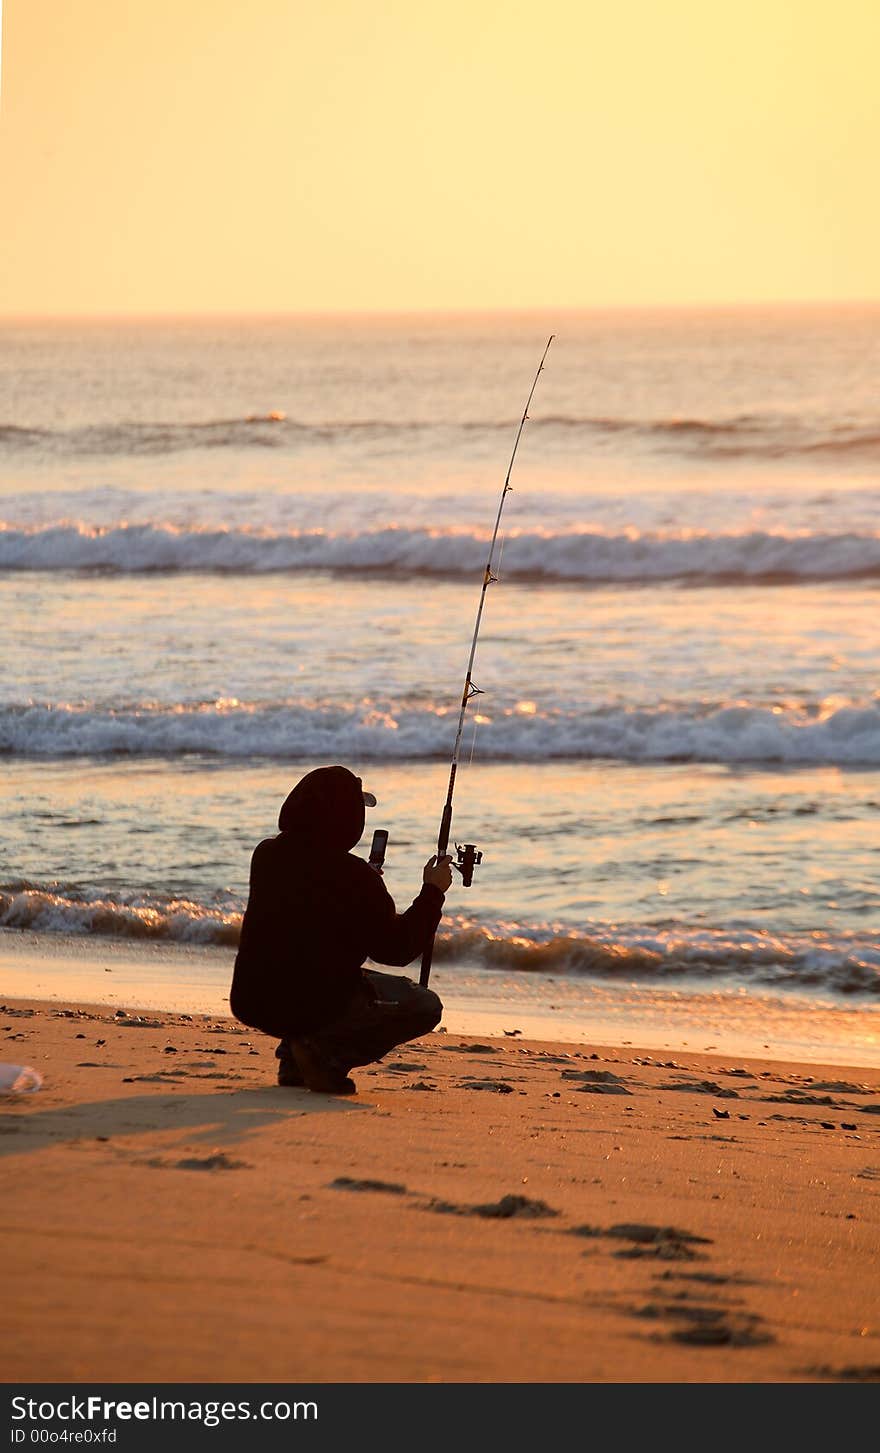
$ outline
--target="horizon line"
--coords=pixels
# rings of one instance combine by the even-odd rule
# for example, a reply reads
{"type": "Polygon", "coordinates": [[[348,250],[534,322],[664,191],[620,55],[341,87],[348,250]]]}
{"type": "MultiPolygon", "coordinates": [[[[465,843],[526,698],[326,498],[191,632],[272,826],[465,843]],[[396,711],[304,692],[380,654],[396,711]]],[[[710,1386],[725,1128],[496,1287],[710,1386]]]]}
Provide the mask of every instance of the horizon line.
{"type": "Polygon", "coordinates": [[[444,319],[532,317],[550,314],[576,316],[688,313],[733,313],[738,312],[872,309],[880,306],[880,296],[868,297],[766,299],[727,301],[712,300],[679,302],[568,304],[532,304],[517,306],[415,306],[324,308],[270,308],[128,309],[74,309],[59,311],[0,311],[0,323],[131,322],[202,320],[370,320],[406,318],[444,319]]]}

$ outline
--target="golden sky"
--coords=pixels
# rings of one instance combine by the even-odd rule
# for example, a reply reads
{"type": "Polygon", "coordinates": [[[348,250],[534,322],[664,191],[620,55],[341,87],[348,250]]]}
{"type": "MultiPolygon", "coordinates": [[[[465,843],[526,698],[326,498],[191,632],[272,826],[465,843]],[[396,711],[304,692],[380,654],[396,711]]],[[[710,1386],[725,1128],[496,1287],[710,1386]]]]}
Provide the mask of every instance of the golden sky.
{"type": "Polygon", "coordinates": [[[0,112],[0,313],[557,307],[880,297],[880,0],[409,0],[4,0],[0,112]]]}

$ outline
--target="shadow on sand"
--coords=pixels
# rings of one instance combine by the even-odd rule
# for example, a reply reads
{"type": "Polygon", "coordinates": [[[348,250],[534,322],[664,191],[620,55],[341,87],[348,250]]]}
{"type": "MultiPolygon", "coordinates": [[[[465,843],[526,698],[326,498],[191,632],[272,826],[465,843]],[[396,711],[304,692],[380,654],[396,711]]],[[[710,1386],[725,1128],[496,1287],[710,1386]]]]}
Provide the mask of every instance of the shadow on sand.
{"type": "Polygon", "coordinates": [[[234,1144],[258,1128],[311,1114],[365,1111],[373,1107],[303,1090],[271,1086],[212,1094],[170,1095],[166,1092],[78,1104],[59,1109],[39,1109],[30,1099],[12,1102],[0,1117],[0,1156],[42,1149],[50,1145],[166,1131],[196,1131],[196,1138],[210,1139],[213,1144],[234,1144]]]}

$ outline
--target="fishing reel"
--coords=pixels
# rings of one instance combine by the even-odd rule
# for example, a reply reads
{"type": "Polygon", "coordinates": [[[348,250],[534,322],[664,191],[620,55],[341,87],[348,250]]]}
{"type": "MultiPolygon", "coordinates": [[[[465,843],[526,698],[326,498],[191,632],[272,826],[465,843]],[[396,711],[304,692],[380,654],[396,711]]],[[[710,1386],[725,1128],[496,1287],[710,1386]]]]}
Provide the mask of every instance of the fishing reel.
{"type": "Polygon", "coordinates": [[[472,884],[475,867],[481,863],[483,854],[472,844],[462,844],[456,843],[457,861],[452,865],[462,874],[462,887],[468,887],[472,884]]]}

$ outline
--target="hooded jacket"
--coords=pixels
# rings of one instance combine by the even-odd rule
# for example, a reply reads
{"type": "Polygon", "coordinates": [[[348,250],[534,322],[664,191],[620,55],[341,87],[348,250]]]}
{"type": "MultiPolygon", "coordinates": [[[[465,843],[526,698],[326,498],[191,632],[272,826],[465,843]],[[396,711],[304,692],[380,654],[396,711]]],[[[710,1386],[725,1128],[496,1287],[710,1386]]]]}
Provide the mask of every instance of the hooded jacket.
{"type": "Polygon", "coordinates": [[[435,885],[424,885],[411,906],[400,916],[380,876],[361,858],[348,851],[361,839],[366,821],[361,780],[341,765],[316,769],[303,777],[284,802],[279,817],[280,834],[259,843],[252,856],[249,894],[235,964],[230,1000],[232,1012],[239,1021],[283,1039],[313,1032],[341,1016],[364,980],[362,965],[367,957],[386,965],[405,967],[424,950],[440,920],[444,895],[435,885]]]}

